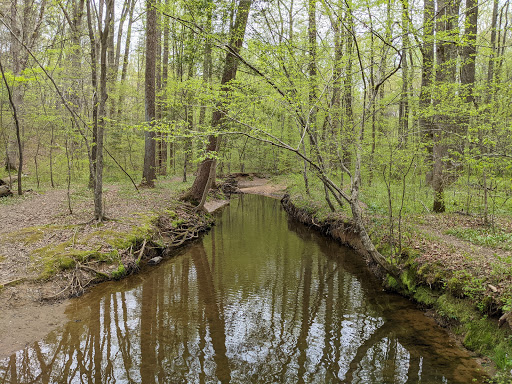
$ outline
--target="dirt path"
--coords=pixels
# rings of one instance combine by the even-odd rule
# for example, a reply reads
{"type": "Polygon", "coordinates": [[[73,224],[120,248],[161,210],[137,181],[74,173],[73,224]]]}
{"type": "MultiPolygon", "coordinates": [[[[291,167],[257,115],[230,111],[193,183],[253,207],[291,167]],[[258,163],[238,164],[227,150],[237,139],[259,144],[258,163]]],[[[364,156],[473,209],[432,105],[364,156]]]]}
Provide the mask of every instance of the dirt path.
{"type": "MultiPolygon", "coordinates": [[[[512,260],[512,251],[495,247],[483,246],[460,239],[447,232],[455,228],[462,228],[485,229],[478,218],[464,216],[457,214],[434,215],[421,215],[421,222],[415,225],[417,232],[410,240],[415,249],[421,250],[421,255],[415,259],[419,266],[425,265],[436,266],[438,271],[442,270],[441,278],[448,279],[452,276],[456,276],[460,279],[473,279],[481,293],[493,298],[494,302],[498,303],[510,296],[510,288],[512,284],[512,277],[510,260],[512,260]]],[[[501,223],[500,227],[507,228],[510,223],[501,223]]],[[[451,289],[449,279],[447,288],[451,289]]],[[[435,279],[435,273],[430,278],[435,279]]],[[[433,279],[430,283],[436,283],[433,279]]]]}
{"type": "Polygon", "coordinates": [[[239,180],[238,185],[240,189],[243,193],[263,195],[276,198],[280,198],[283,196],[286,186],[284,185],[274,184],[268,181],[270,180],[264,178],[254,177],[252,180],[244,179],[239,180]]]}

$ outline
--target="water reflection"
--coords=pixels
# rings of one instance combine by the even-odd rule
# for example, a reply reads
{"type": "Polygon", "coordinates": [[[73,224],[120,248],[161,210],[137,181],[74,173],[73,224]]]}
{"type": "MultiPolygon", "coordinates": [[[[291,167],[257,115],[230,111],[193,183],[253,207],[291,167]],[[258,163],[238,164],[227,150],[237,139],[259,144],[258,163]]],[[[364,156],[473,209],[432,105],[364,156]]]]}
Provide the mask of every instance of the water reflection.
{"type": "Polygon", "coordinates": [[[0,382],[7,383],[250,383],[330,383],[467,383],[474,379],[481,380],[476,363],[463,351],[453,346],[445,333],[400,297],[383,293],[359,259],[348,250],[286,219],[277,201],[257,196],[246,196],[233,202],[210,234],[189,247],[178,257],[148,272],[119,283],[100,285],[93,293],[73,302],[68,311],[70,321],[59,331],[51,333],[44,339],[0,362],[0,382]]]}

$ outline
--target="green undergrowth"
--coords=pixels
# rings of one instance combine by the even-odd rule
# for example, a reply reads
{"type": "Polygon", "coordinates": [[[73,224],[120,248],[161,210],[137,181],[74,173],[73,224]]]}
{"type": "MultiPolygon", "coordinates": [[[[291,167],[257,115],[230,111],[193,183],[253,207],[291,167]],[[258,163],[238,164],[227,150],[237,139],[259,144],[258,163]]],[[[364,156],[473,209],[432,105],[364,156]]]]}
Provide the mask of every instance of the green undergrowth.
{"type": "Polygon", "coordinates": [[[500,248],[504,250],[512,250],[512,233],[503,230],[498,228],[493,229],[491,228],[465,228],[455,227],[457,228],[452,228],[446,231],[446,233],[455,236],[460,239],[471,242],[472,244],[496,248],[500,248]]]}
{"type": "MultiPolygon", "coordinates": [[[[409,245],[408,238],[420,236],[423,241],[440,241],[440,239],[429,239],[430,234],[418,234],[412,225],[402,224],[402,248],[390,245],[389,225],[388,217],[368,212],[366,219],[368,232],[377,248],[392,264],[397,266],[401,272],[398,278],[387,276],[385,283],[387,287],[413,299],[425,307],[434,309],[438,316],[448,324],[455,333],[461,335],[465,346],[476,353],[487,356],[495,363],[499,370],[494,383],[508,383],[512,367],[512,333],[507,329],[498,329],[496,318],[491,318],[490,314],[504,312],[512,309],[512,288],[505,289],[498,302],[486,290],[489,282],[473,271],[463,269],[453,272],[439,262],[425,263],[420,266],[416,261],[422,251],[409,245]]],[[[327,220],[331,215],[320,201],[323,197],[320,193],[310,198],[303,197],[298,187],[288,188],[293,204],[309,214],[322,224],[322,219],[327,220]]],[[[497,283],[505,280],[512,275],[512,260],[505,262],[498,259],[490,274],[491,281],[497,283]]]]}
{"type": "MultiPolygon", "coordinates": [[[[468,297],[461,298],[453,295],[449,286],[444,289],[433,289],[418,282],[421,277],[415,269],[405,269],[397,279],[388,275],[385,282],[388,288],[410,297],[425,307],[434,309],[438,316],[451,328],[453,332],[461,337],[466,348],[479,354],[490,358],[500,371],[496,380],[503,380],[512,371],[512,331],[498,328],[496,320],[483,313],[480,308],[475,308],[473,301],[468,297]]],[[[468,280],[467,284],[459,283],[461,290],[467,289],[472,290],[479,286],[475,280],[468,280]]],[[[494,381],[505,383],[506,381],[494,381]]]]}
{"type": "MultiPolygon", "coordinates": [[[[329,220],[332,216],[332,212],[328,204],[325,199],[325,194],[321,182],[315,177],[310,176],[309,181],[309,187],[310,195],[307,194],[304,187],[304,180],[302,174],[292,174],[285,177],[278,177],[273,179],[277,183],[282,183],[287,185],[286,191],[292,198],[293,202],[296,207],[313,216],[318,221],[329,220]]],[[[336,201],[331,197],[331,203],[335,206],[337,215],[350,215],[350,211],[349,207],[346,203],[340,208],[336,201]]]]}

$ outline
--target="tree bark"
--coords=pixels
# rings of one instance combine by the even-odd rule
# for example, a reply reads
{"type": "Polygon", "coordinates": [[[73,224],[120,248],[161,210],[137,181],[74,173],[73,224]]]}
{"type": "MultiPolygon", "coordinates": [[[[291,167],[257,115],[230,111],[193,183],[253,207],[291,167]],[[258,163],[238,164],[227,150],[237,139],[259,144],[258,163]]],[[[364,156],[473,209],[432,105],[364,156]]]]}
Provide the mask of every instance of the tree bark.
{"type": "Polygon", "coordinates": [[[490,41],[491,53],[489,57],[488,66],[487,77],[487,81],[489,89],[487,98],[489,103],[492,99],[493,95],[494,83],[493,85],[494,78],[494,74],[496,51],[497,21],[498,15],[498,6],[499,0],[494,0],[493,7],[492,17],[491,22],[491,32],[490,41]]]}
{"type": "Polygon", "coordinates": [[[156,76],[155,72],[156,68],[157,38],[156,34],[157,30],[157,25],[156,9],[151,0],[146,0],[147,19],[146,32],[146,56],[145,79],[145,118],[148,125],[145,135],[145,142],[144,163],[142,184],[150,187],[154,187],[154,180],[156,179],[155,160],[155,133],[152,129],[154,124],[156,115],[155,94],[155,85],[156,76]]]}
{"type": "Polygon", "coordinates": [[[462,50],[461,84],[463,88],[462,91],[463,97],[467,103],[477,104],[474,95],[474,88],[476,69],[476,42],[477,34],[478,8],[478,0],[466,0],[466,11],[465,32],[464,36],[465,40],[462,50]]]}
{"type": "Polygon", "coordinates": [[[20,196],[23,194],[22,189],[22,178],[23,156],[23,152],[21,146],[21,140],[20,125],[17,111],[17,107],[13,99],[13,96],[11,91],[11,87],[9,85],[5,76],[3,65],[0,60],[0,69],[3,81],[8,93],[9,102],[11,107],[15,124],[16,131],[16,135],[18,147],[19,162],[17,183],[18,187],[18,195],[20,196]]]}
{"type": "Polygon", "coordinates": [[[399,105],[399,143],[403,142],[405,145],[407,142],[407,137],[409,125],[409,82],[410,78],[408,65],[407,54],[409,47],[409,34],[408,1],[402,0],[402,29],[403,33],[402,46],[402,87],[399,105]]]}
{"type": "Polygon", "coordinates": [[[96,166],[97,160],[98,125],[98,106],[99,102],[98,97],[97,61],[97,54],[96,49],[97,47],[95,33],[93,27],[93,12],[91,8],[91,2],[87,0],[87,17],[88,31],[90,43],[91,69],[91,82],[93,95],[92,98],[92,140],[90,165],[89,183],[89,187],[95,191],[96,166]]]}
{"type": "Polygon", "coordinates": [[[419,101],[419,128],[421,132],[422,140],[426,143],[427,155],[427,160],[432,162],[432,138],[433,140],[432,118],[428,115],[432,100],[433,65],[434,63],[434,23],[435,7],[434,0],[424,0],[423,29],[422,45],[420,47],[422,59],[421,87],[419,101]]]}
{"type": "MultiPolygon", "coordinates": [[[[202,80],[205,85],[209,85],[212,79],[212,69],[213,65],[212,58],[212,44],[211,39],[209,35],[212,29],[212,23],[213,9],[214,5],[212,0],[207,3],[207,17],[205,31],[206,32],[204,53],[203,70],[203,76],[202,80]]],[[[205,121],[206,117],[206,106],[201,106],[200,110],[199,119],[199,126],[202,127],[205,121]]]]}
{"type": "Polygon", "coordinates": [[[105,18],[102,28],[100,20],[100,92],[98,111],[98,124],[96,150],[96,163],[95,172],[94,195],[95,219],[99,221],[103,221],[104,215],[102,190],[103,166],[103,156],[104,134],[106,123],[106,103],[108,98],[107,85],[110,69],[107,55],[111,42],[109,42],[109,34],[111,33],[114,13],[114,0],[106,0],[105,18]]]}
{"type": "Polygon", "coordinates": [[[438,11],[436,23],[436,34],[437,38],[436,49],[436,58],[437,62],[436,71],[436,84],[437,92],[434,102],[435,106],[440,110],[435,117],[433,137],[433,155],[432,186],[434,193],[433,211],[439,213],[445,211],[444,192],[447,177],[446,173],[445,158],[448,154],[448,146],[446,142],[447,132],[454,131],[455,133],[454,122],[455,117],[450,115],[450,111],[443,111],[442,105],[448,102],[447,98],[451,93],[451,88],[455,81],[455,77],[457,50],[456,38],[457,36],[457,21],[459,6],[458,0],[438,0],[438,11]]]}
{"type": "Polygon", "coordinates": [[[123,57],[123,61],[121,73],[120,86],[119,94],[117,116],[121,115],[125,92],[124,87],[126,80],[129,61],[129,56],[131,40],[131,36],[133,20],[133,16],[135,5],[136,0],[131,0],[130,8],[129,13],[129,19],[127,27],[125,47],[123,57]]]}
{"type": "MultiPolygon", "coordinates": [[[[165,91],[166,85],[167,87],[169,64],[169,41],[170,27],[169,23],[170,21],[168,17],[164,15],[162,20],[164,25],[163,32],[163,41],[162,64],[162,87],[165,91]]],[[[158,156],[160,160],[159,167],[159,174],[163,176],[167,175],[167,164],[168,160],[167,149],[168,151],[167,133],[161,132],[159,135],[160,139],[159,154],[158,156]]],[[[161,106],[160,106],[162,115],[167,112],[167,106],[165,101],[161,99],[161,106]]],[[[168,6],[171,0],[166,0],[166,6],[168,6]]]]}

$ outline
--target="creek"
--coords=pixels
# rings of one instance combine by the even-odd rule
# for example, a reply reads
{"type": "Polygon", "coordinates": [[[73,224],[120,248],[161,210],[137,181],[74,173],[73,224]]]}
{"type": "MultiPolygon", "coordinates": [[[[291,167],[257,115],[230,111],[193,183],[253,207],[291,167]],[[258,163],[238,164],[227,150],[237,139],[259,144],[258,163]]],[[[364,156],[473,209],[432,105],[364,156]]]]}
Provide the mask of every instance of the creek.
{"type": "Polygon", "coordinates": [[[207,235],[180,250],[175,257],[119,282],[103,283],[81,298],[72,300],[67,310],[68,322],[62,327],[0,362],[0,382],[5,383],[263,383],[460,383],[483,382],[480,365],[444,331],[407,300],[397,295],[385,292],[358,255],[350,250],[288,218],[277,200],[261,196],[245,195],[231,200],[230,206],[224,208],[216,224],[207,235]]]}

